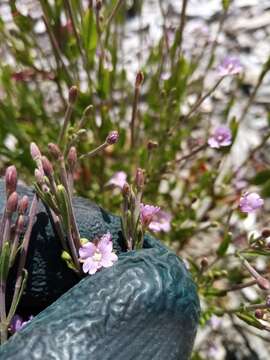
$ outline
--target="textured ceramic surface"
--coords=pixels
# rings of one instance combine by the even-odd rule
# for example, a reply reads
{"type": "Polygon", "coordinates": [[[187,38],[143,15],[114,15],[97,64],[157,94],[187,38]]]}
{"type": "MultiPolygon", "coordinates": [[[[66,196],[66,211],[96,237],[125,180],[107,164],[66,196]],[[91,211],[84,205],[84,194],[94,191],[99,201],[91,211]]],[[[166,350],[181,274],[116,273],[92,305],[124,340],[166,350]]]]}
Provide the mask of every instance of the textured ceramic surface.
{"type": "MultiPolygon", "coordinates": [[[[189,358],[196,332],[199,315],[199,303],[195,287],[182,261],[158,241],[149,236],[146,237],[144,249],[127,253],[123,251],[120,219],[108,213],[86,200],[76,199],[75,204],[76,214],[82,236],[91,238],[109,231],[113,234],[114,247],[119,251],[119,261],[111,268],[105,269],[92,276],[88,276],[78,283],[78,279],[59,258],[60,249],[44,210],[40,210],[32,239],[30,259],[28,263],[29,279],[28,286],[21,306],[34,311],[58,299],[32,320],[30,324],[12,337],[0,350],[0,359],[10,359],[105,360],[185,360],[189,358]]],[[[0,197],[3,206],[3,184],[0,183],[1,192],[0,197]]],[[[24,193],[29,190],[20,187],[19,192],[24,193]]]]}

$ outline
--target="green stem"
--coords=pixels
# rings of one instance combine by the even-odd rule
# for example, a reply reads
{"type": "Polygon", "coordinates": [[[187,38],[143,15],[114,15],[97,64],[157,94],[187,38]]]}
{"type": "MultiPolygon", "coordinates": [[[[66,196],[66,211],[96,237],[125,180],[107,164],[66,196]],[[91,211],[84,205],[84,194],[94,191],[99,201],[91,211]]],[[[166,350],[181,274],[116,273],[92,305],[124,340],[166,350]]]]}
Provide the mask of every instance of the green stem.
{"type": "Polygon", "coordinates": [[[106,142],[102,144],[95,149],[87,153],[80,156],[79,159],[80,160],[91,157],[95,156],[97,154],[105,149],[108,145],[108,143],[106,142]]]}
{"type": "Polygon", "coordinates": [[[68,103],[68,104],[64,118],[64,122],[62,127],[61,128],[60,133],[58,139],[58,144],[60,147],[64,139],[67,129],[73,110],[73,105],[72,103],[68,103]]]}
{"type": "Polygon", "coordinates": [[[133,105],[132,109],[132,113],[130,129],[131,133],[131,148],[134,148],[136,140],[135,128],[137,116],[138,110],[138,105],[140,90],[140,85],[138,88],[136,85],[135,89],[133,105]]]}
{"type": "Polygon", "coordinates": [[[117,13],[121,6],[123,2],[123,0],[118,0],[113,9],[106,22],[108,28],[109,26],[110,28],[110,25],[113,19],[117,13]]]}
{"type": "Polygon", "coordinates": [[[88,78],[89,84],[91,84],[90,71],[89,72],[88,60],[87,56],[83,50],[82,42],[80,37],[77,31],[75,22],[75,18],[71,2],[69,1],[71,0],[65,0],[69,16],[70,17],[73,30],[79,49],[79,51],[81,55],[85,70],[86,73],[88,78]]]}

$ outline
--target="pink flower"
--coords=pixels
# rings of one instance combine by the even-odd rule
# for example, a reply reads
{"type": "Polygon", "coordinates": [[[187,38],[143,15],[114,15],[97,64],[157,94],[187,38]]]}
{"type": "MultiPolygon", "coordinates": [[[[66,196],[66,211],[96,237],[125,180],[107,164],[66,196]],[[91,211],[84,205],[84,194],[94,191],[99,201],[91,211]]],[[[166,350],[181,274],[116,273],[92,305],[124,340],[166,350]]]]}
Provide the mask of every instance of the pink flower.
{"type": "Polygon", "coordinates": [[[108,182],[108,185],[112,185],[112,186],[121,188],[121,190],[126,182],[127,178],[127,174],[123,171],[118,171],[120,172],[116,172],[108,182]]]}
{"type": "Polygon", "coordinates": [[[99,269],[103,267],[107,268],[112,266],[114,262],[118,260],[117,255],[113,251],[112,237],[109,232],[101,237],[96,246],[94,243],[89,242],[83,245],[79,250],[80,260],[83,264],[83,269],[84,273],[88,273],[91,275],[95,274],[99,269]]]}
{"type": "Polygon", "coordinates": [[[149,229],[153,231],[154,232],[158,232],[162,231],[165,232],[169,232],[171,229],[171,224],[172,215],[167,212],[160,210],[153,216],[152,220],[149,225],[149,229]]]}
{"type": "Polygon", "coordinates": [[[255,193],[247,193],[243,195],[240,199],[239,206],[241,211],[245,213],[250,213],[254,212],[262,207],[264,203],[264,201],[258,194],[254,192],[255,193]]]}
{"type": "Polygon", "coordinates": [[[213,134],[208,140],[208,145],[212,148],[218,148],[227,146],[231,145],[232,141],[232,136],[231,131],[227,126],[221,125],[215,129],[213,134]]]}
{"type": "Polygon", "coordinates": [[[243,67],[240,62],[239,59],[230,57],[226,57],[218,67],[217,70],[220,76],[236,75],[242,72],[243,71],[243,67]]]}
{"type": "Polygon", "coordinates": [[[160,208],[155,206],[149,205],[140,204],[140,218],[142,225],[146,227],[150,225],[150,224],[153,220],[154,216],[160,211],[160,208]]]}
{"type": "Polygon", "coordinates": [[[10,330],[12,334],[13,334],[18,331],[19,331],[28,323],[33,319],[33,316],[31,315],[28,320],[29,321],[23,321],[23,318],[20,316],[16,314],[15,314],[12,319],[10,325],[10,330]]]}

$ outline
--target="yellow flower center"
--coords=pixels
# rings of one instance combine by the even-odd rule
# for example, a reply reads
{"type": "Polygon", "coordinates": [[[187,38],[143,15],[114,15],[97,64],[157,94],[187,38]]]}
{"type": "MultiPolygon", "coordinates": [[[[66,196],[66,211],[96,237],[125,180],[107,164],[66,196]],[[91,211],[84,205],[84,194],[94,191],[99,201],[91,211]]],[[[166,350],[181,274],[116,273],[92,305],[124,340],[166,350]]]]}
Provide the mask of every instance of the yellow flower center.
{"type": "Polygon", "coordinates": [[[99,262],[101,260],[102,256],[102,255],[99,250],[96,250],[96,251],[92,258],[94,261],[99,262]]]}

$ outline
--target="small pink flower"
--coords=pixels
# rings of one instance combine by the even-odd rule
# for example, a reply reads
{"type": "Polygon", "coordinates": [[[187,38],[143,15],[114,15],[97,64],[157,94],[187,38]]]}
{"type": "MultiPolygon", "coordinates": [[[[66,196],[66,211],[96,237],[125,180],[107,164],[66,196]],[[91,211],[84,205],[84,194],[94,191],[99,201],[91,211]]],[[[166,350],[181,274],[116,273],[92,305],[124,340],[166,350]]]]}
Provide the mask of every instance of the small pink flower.
{"type": "Polygon", "coordinates": [[[171,225],[172,215],[167,212],[161,210],[155,214],[154,215],[149,225],[149,229],[153,231],[154,232],[158,232],[162,231],[165,232],[169,232],[171,229],[171,225]]]}
{"type": "Polygon", "coordinates": [[[79,250],[80,260],[83,264],[83,269],[84,273],[88,273],[91,275],[95,274],[99,269],[103,267],[107,268],[112,266],[114,262],[118,260],[117,255],[113,251],[112,237],[109,232],[101,237],[96,246],[94,243],[89,242],[83,245],[79,250]]]}
{"type": "Polygon", "coordinates": [[[243,195],[240,199],[239,206],[241,211],[245,213],[252,213],[259,209],[263,206],[264,202],[264,201],[258,194],[254,192],[255,193],[247,193],[243,195]]]}
{"type": "Polygon", "coordinates": [[[29,321],[23,321],[23,318],[20,316],[16,314],[15,314],[12,319],[10,325],[10,330],[12,334],[13,334],[18,331],[19,331],[28,323],[33,319],[33,316],[31,315],[28,320],[29,321]]]}
{"type": "Polygon", "coordinates": [[[127,174],[123,171],[118,171],[120,172],[116,172],[108,182],[108,185],[112,185],[112,186],[121,188],[121,190],[126,182],[127,178],[127,174]]]}
{"type": "Polygon", "coordinates": [[[150,225],[150,224],[153,220],[154,216],[160,211],[160,207],[156,207],[156,206],[140,204],[140,218],[142,225],[146,227],[150,225]]]}
{"type": "Polygon", "coordinates": [[[215,129],[213,134],[208,140],[208,145],[212,148],[218,148],[227,146],[231,145],[232,141],[232,136],[231,131],[228,127],[224,125],[220,125],[215,129]]]}
{"type": "Polygon", "coordinates": [[[224,76],[232,75],[236,75],[242,72],[243,71],[243,67],[240,62],[239,59],[230,57],[226,57],[220,64],[217,69],[219,75],[223,77],[224,76]]]}

